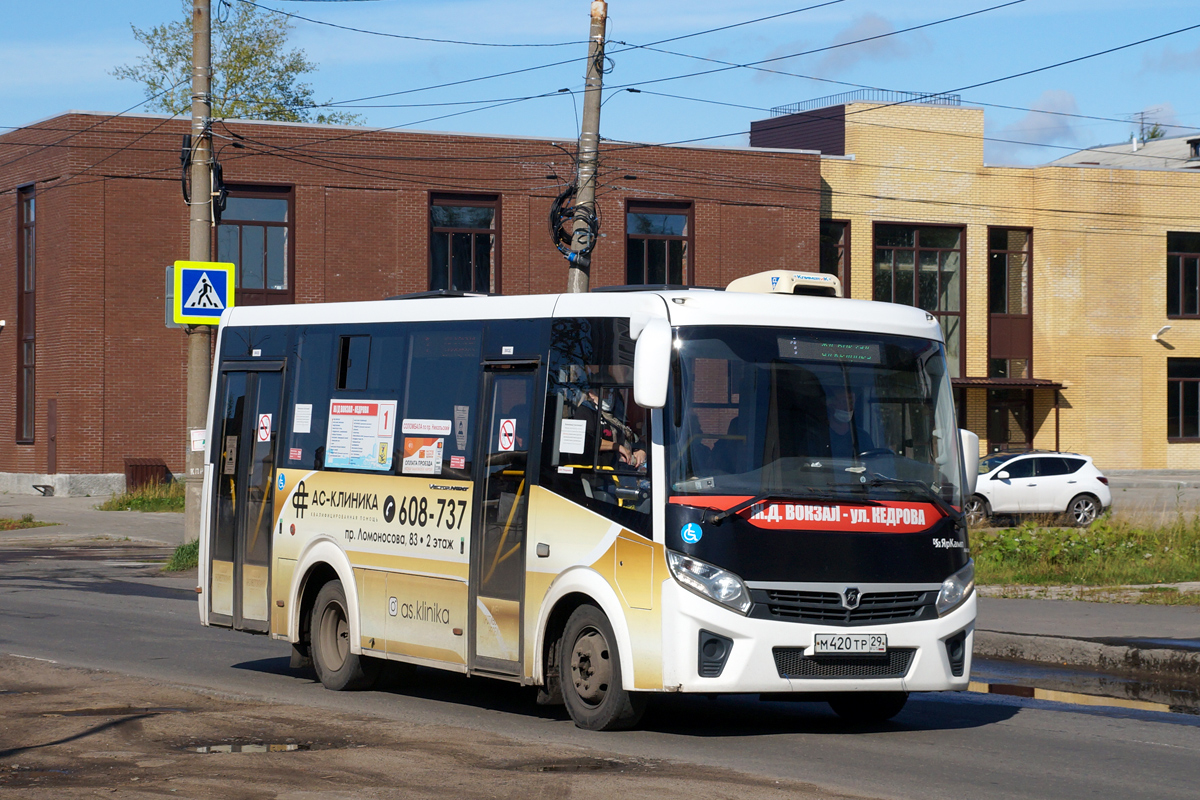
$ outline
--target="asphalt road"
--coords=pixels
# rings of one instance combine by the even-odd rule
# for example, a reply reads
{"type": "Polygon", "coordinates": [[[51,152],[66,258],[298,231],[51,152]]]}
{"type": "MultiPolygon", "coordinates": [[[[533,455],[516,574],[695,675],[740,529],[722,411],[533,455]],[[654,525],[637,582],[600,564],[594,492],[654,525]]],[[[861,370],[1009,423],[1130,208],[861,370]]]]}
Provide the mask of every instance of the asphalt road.
{"type": "Polygon", "coordinates": [[[43,658],[264,700],[306,705],[318,719],[322,709],[428,724],[472,729],[532,742],[728,768],[760,777],[804,781],[838,793],[872,797],[931,798],[1195,798],[1200,790],[1200,718],[1186,715],[1084,707],[996,695],[954,694],[915,696],[893,723],[866,731],[842,725],[822,703],[762,703],[750,698],[663,697],[652,705],[640,731],[602,735],[577,730],[558,709],[536,708],[530,688],[422,669],[387,691],[335,693],[324,690],[310,675],[287,670],[288,646],[260,637],[201,627],[197,620],[194,576],[163,577],[146,561],[164,558],[169,550],[133,543],[96,543],[80,550],[59,544],[7,546],[0,540],[0,653],[43,658]]]}

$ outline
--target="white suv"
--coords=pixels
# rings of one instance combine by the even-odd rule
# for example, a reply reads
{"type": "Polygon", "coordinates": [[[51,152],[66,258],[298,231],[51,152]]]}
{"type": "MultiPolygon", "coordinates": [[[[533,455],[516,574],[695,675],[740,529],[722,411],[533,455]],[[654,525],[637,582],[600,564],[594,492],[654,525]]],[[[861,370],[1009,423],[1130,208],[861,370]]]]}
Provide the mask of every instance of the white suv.
{"type": "Polygon", "coordinates": [[[993,515],[1042,514],[1065,514],[1067,523],[1081,527],[1089,526],[1098,515],[1111,506],[1112,499],[1107,479],[1094,465],[1090,457],[1073,453],[1051,452],[1025,452],[994,455],[981,460],[975,493],[967,500],[965,512],[968,524],[973,527],[982,526],[993,515]]]}

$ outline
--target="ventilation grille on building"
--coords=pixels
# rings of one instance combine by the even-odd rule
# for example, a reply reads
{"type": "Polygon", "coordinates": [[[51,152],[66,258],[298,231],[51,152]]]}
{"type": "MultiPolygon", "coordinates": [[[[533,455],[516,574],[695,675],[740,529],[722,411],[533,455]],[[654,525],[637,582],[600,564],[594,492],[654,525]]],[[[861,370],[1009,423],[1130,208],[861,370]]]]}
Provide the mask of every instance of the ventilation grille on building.
{"type": "Polygon", "coordinates": [[[885,655],[859,655],[805,656],[803,648],[774,648],[773,652],[778,672],[782,678],[812,678],[823,679],[846,678],[900,678],[905,676],[913,659],[915,648],[890,648],[885,655]]]}

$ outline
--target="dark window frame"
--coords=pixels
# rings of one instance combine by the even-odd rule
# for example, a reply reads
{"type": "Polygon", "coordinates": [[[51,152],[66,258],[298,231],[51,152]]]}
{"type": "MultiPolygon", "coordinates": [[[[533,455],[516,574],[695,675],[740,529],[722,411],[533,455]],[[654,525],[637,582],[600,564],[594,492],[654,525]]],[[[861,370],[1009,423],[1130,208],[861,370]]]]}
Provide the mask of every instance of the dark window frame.
{"type": "Polygon", "coordinates": [[[1188,235],[1200,237],[1200,233],[1192,232],[1176,232],[1172,231],[1167,233],[1166,270],[1166,316],[1170,319],[1191,319],[1200,318],[1200,251],[1172,250],[1170,244],[1172,235],[1188,235]],[[1187,295],[1187,266],[1191,266],[1192,284],[1192,296],[1194,310],[1189,311],[1184,308],[1187,295]],[[1170,286],[1172,280],[1171,273],[1173,268],[1171,262],[1173,258],[1179,260],[1176,279],[1177,283],[1175,296],[1172,298],[1170,286]]]}
{"type": "Polygon", "coordinates": [[[241,273],[242,266],[239,262],[235,271],[235,300],[237,305],[270,305],[295,303],[295,191],[292,185],[245,184],[227,186],[230,197],[252,199],[286,199],[288,206],[286,222],[240,220],[227,214],[223,215],[220,225],[214,226],[212,234],[212,253],[219,253],[218,233],[221,227],[237,225],[239,229],[239,257],[244,237],[240,229],[244,225],[284,228],[287,232],[286,261],[285,269],[287,288],[283,290],[266,288],[266,264],[264,251],[264,289],[247,289],[242,286],[241,273]]]}
{"type": "MultiPolygon", "coordinates": [[[[851,220],[835,219],[820,219],[819,249],[824,242],[824,228],[826,224],[842,226],[842,232],[841,241],[836,245],[843,274],[838,276],[842,284],[843,297],[851,297],[850,285],[851,265],[850,259],[851,251],[851,220]]],[[[819,258],[822,262],[818,269],[824,274],[823,252],[819,251],[819,258]]]]}
{"type": "Polygon", "coordinates": [[[1192,443],[1200,441],[1200,358],[1169,358],[1167,366],[1167,391],[1166,414],[1167,439],[1168,443],[1192,443]],[[1185,425],[1184,408],[1188,393],[1193,395],[1194,409],[1197,419],[1197,430],[1195,435],[1185,435],[1184,430],[1185,425]],[[1189,366],[1196,376],[1186,376],[1172,375],[1172,361],[1182,370],[1189,366]],[[1174,405],[1176,422],[1174,431],[1171,431],[1172,405],[1174,405]],[[1192,387],[1189,393],[1187,387],[1192,387]]]}
{"type": "MultiPolygon", "coordinates": [[[[625,234],[624,265],[625,282],[632,285],[647,285],[648,254],[643,255],[642,280],[638,282],[630,280],[629,249],[632,239],[644,242],[655,241],[684,241],[684,253],[681,285],[690,286],[695,282],[695,245],[694,240],[695,218],[695,204],[691,201],[660,201],[631,199],[625,200],[625,213],[624,222],[625,234]],[[630,233],[628,226],[629,214],[635,213],[654,214],[667,214],[687,216],[686,234],[680,235],[630,233]]],[[[664,277],[669,280],[667,269],[664,264],[664,277]]]]}
{"type": "MultiPolygon", "coordinates": [[[[913,254],[913,294],[911,307],[921,308],[919,303],[920,281],[920,252],[958,252],[960,261],[958,311],[927,310],[934,318],[953,317],[958,318],[959,332],[958,376],[966,376],[966,366],[968,343],[966,312],[967,306],[967,273],[968,229],[966,224],[898,222],[894,221],[875,221],[872,230],[872,257],[871,264],[872,282],[871,299],[876,299],[877,256],[880,249],[897,250],[911,250],[913,254]],[[960,244],[958,248],[921,247],[918,231],[924,228],[951,229],[960,231],[960,244]],[[909,228],[914,230],[914,247],[882,247],[879,243],[879,230],[881,226],[909,228]]],[[[895,258],[893,254],[891,270],[892,299],[886,302],[895,302],[895,258]]]]}
{"type": "Polygon", "coordinates": [[[17,268],[16,273],[17,317],[15,438],[16,444],[34,444],[36,431],[36,257],[37,253],[36,234],[36,195],[32,185],[17,188],[16,219],[17,268]]]}
{"type": "MultiPolygon", "coordinates": [[[[427,286],[432,289],[434,285],[434,272],[432,236],[442,233],[466,233],[477,234],[488,233],[494,237],[491,250],[490,285],[485,291],[491,294],[503,294],[502,266],[503,230],[502,195],[498,193],[481,193],[477,194],[430,192],[428,196],[427,220],[428,224],[428,261],[429,269],[427,286]],[[494,209],[492,228],[487,229],[434,226],[433,211],[434,206],[457,206],[494,209]]],[[[443,266],[447,271],[445,282],[446,288],[453,288],[452,263],[443,266]]],[[[473,250],[471,274],[475,274],[475,258],[473,250]]],[[[479,291],[476,287],[460,291],[479,291]]]]}
{"type": "MultiPolygon", "coordinates": [[[[1033,260],[1034,244],[1033,228],[1018,226],[989,226],[987,230],[988,242],[987,260],[988,278],[988,315],[989,319],[988,334],[988,377],[1012,377],[1011,358],[1003,360],[1010,362],[1006,367],[1006,374],[1002,375],[993,374],[991,353],[992,349],[990,320],[993,315],[1008,318],[1028,318],[1032,325],[1034,294],[1033,290],[1034,268],[1033,260]],[[1013,314],[1009,311],[1002,314],[993,314],[991,262],[993,254],[1002,254],[1008,256],[1015,254],[1023,254],[1026,259],[1026,269],[1027,273],[1025,306],[1027,310],[1025,314],[1013,314]],[[991,247],[991,236],[994,231],[1018,231],[1027,234],[1025,251],[991,247]]],[[[1032,346],[1026,360],[1026,378],[1031,378],[1034,374],[1034,362],[1032,346]]],[[[1006,258],[1006,280],[1011,271],[1007,269],[1006,258]]]]}

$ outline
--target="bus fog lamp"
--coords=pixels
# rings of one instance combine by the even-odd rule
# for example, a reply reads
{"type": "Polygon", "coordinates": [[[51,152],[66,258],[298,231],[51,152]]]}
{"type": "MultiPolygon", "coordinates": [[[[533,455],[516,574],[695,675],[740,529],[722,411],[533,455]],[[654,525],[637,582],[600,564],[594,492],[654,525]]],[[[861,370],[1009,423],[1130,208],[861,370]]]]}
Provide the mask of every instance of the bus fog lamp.
{"type": "Polygon", "coordinates": [[[680,553],[668,551],[668,562],[672,575],[680,584],[699,595],[744,614],[748,612],[751,605],[751,599],[743,581],[735,574],[680,553]]]}
{"type": "Polygon", "coordinates": [[[943,616],[963,603],[972,594],[974,587],[974,563],[971,559],[968,564],[943,582],[936,602],[936,606],[939,616],[943,616]]]}

